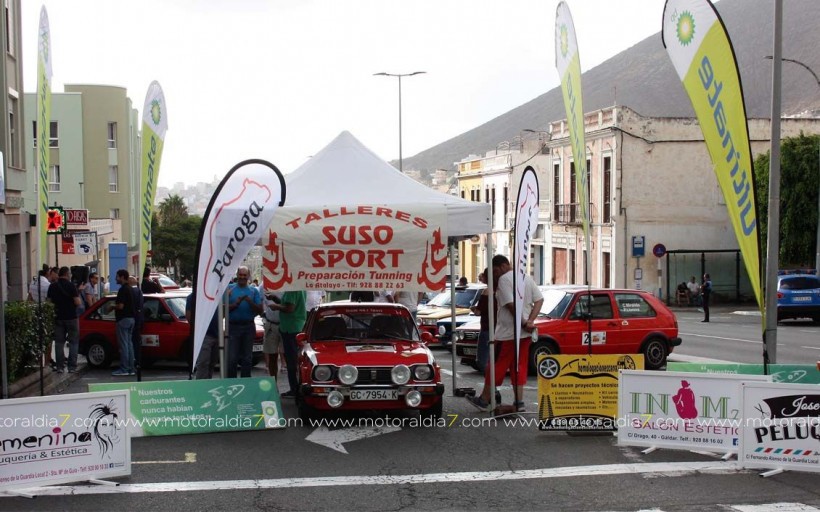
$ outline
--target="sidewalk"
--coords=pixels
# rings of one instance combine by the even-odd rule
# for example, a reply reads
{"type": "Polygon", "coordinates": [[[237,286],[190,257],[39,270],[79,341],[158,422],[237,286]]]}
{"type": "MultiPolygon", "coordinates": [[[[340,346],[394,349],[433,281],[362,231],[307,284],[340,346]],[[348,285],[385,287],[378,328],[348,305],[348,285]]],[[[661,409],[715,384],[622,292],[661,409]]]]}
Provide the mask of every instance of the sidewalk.
{"type": "MultiPolygon", "coordinates": [[[[716,314],[732,314],[748,316],[760,316],[760,311],[754,304],[724,304],[710,305],[710,312],[716,314]]],[[[670,310],[677,314],[682,313],[702,312],[702,308],[695,306],[675,306],[674,304],[669,306],[670,310]]]]}

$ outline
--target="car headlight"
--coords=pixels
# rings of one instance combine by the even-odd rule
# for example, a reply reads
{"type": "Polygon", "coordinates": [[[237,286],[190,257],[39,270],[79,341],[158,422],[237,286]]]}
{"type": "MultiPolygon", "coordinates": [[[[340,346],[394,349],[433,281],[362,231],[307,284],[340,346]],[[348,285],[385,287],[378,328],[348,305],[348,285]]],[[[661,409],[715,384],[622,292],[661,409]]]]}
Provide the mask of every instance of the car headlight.
{"type": "Polygon", "coordinates": [[[324,365],[319,365],[314,368],[313,373],[313,378],[315,381],[324,382],[330,381],[332,377],[332,370],[330,366],[324,365]]]}
{"type": "Polygon", "coordinates": [[[425,318],[423,319],[422,320],[422,325],[436,325],[437,321],[436,319],[430,318],[425,318]]]}
{"type": "Polygon", "coordinates": [[[413,372],[416,380],[425,381],[431,380],[433,373],[432,368],[428,365],[418,365],[414,367],[413,372]]]}
{"type": "Polygon", "coordinates": [[[398,385],[402,385],[407,383],[409,381],[411,373],[409,368],[405,365],[396,365],[391,371],[391,378],[393,382],[398,385]]]}
{"type": "Polygon", "coordinates": [[[356,367],[352,365],[347,364],[339,368],[338,375],[340,382],[347,385],[351,385],[355,383],[358,377],[358,371],[356,367]]]}
{"type": "Polygon", "coordinates": [[[446,327],[443,325],[439,325],[438,329],[438,333],[441,337],[442,336],[446,335],[447,331],[446,327]]]}
{"type": "Polygon", "coordinates": [[[455,342],[459,342],[462,341],[463,337],[463,331],[455,331],[455,333],[453,335],[453,339],[455,342]]]}

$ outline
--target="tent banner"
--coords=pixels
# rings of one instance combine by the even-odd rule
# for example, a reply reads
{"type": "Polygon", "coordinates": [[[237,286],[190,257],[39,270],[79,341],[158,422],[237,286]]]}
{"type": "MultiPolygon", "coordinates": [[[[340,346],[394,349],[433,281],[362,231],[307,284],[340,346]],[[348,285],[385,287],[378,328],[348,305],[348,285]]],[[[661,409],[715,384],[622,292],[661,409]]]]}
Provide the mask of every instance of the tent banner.
{"type": "Polygon", "coordinates": [[[204,215],[197,246],[198,269],[193,290],[195,298],[193,355],[195,361],[203,342],[207,328],[223,294],[237,270],[272,220],[277,209],[285,203],[286,186],[282,174],[274,165],[263,160],[246,160],[233,167],[226,175],[214,193],[204,215]]]}
{"type": "Polygon", "coordinates": [[[51,93],[52,64],[51,59],[52,53],[48,15],[45,6],[41,6],[38,35],[38,53],[36,106],[37,110],[37,168],[38,198],[37,219],[39,238],[37,249],[37,265],[47,262],[48,250],[47,246],[48,238],[46,226],[48,208],[48,188],[50,167],[49,163],[50,151],[51,93]]]}
{"type": "Polygon", "coordinates": [[[446,286],[447,244],[446,211],[444,205],[414,204],[351,204],[349,205],[284,208],[269,227],[262,253],[263,265],[263,282],[266,290],[391,290],[440,291],[446,286]]]}
{"type": "Polygon", "coordinates": [[[589,246],[590,235],[589,230],[588,192],[584,114],[582,102],[581,71],[579,52],[574,24],[568,5],[563,1],[557,6],[556,13],[555,40],[556,66],[561,82],[561,86],[567,118],[570,143],[574,162],[576,181],[577,197],[570,200],[577,201],[579,215],[583,225],[584,233],[587,244],[587,259],[591,257],[589,246]]]}
{"type": "Polygon", "coordinates": [[[753,165],[742,86],[733,48],[726,30],[713,5],[707,0],[667,0],[664,11],[662,33],[663,43],[689,97],[699,122],[718,182],[724,196],[729,215],[760,310],[764,309],[760,268],[760,241],[758,233],[753,165]]]}
{"type": "Polygon", "coordinates": [[[143,110],[141,179],[140,192],[139,250],[138,273],[146,266],[146,257],[149,246],[151,234],[151,223],[161,157],[168,125],[166,103],[162,89],[158,81],[153,81],[150,85],[146,96],[143,110]]]}
{"type": "MultiPolygon", "coordinates": [[[[514,270],[514,302],[515,318],[524,320],[524,299],[526,278],[529,274],[528,264],[531,242],[537,228],[539,215],[539,189],[537,176],[535,170],[528,166],[524,171],[520,181],[515,213],[514,270]]],[[[520,355],[519,352],[522,323],[518,321],[515,328],[516,356],[516,363],[520,355]]]]}

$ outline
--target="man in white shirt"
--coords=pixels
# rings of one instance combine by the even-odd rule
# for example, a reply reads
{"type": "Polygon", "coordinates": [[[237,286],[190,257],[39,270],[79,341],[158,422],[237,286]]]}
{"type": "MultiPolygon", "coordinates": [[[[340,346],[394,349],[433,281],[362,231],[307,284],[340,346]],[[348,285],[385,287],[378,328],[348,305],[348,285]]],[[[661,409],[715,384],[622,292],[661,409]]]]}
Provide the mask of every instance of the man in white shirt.
{"type": "Polygon", "coordinates": [[[322,290],[311,290],[306,292],[306,310],[309,312],[315,307],[319,305],[323,302],[326,293],[322,290]]]}
{"type": "MultiPolygon", "coordinates": [[[[527,378],[530,345],[532,341],[531,334],[535,327],[534,322],[541,308],[543,297],[535,282],[528,274],[525,278],[525,284],[522,317],[515,320],[515,303],[513,291],[515,275],[508,259],[502,255],[496,255],[492,261],[493,278],[497,280],[496,300],[498,304],[498,316],[495,328],[495,341],[501,344],[501,351],[495,365],[495,387],[501,385],[508,369],[514,386],[514,405],[518,412],[523,412],[525,408],[523,393],[527,378]],[[517,368],[515,362],[515,329],[517,321],[521,323],[521,332],[519,348],[519,363],[517,368]]],[[[469,402],[481,410],[487,410],[491,391],[490,372],[486,370],[484,389],[479,397],[466,396],[469,402]]]]}
{"type": "Polygon", "coordinates": [[[268,370],[269,375],[278,378],[278,356],[281,344],[281,334],[279,330],[280,316],[279,310],[272,307],[277,304],[281,303],[282,292],[265,291],[264,284],[260,284],[258,289],[261,294],[264,306],[262,315],[264,329],[263,350],[268,370]]]}
{"type": "Polygon", "coordinates": [[[406,290],[393,291],[392,297],[394,302],[401,304],[408,308],[414,320],[416,319],[419,300],[421,295],[419,292],[406,290]]]}

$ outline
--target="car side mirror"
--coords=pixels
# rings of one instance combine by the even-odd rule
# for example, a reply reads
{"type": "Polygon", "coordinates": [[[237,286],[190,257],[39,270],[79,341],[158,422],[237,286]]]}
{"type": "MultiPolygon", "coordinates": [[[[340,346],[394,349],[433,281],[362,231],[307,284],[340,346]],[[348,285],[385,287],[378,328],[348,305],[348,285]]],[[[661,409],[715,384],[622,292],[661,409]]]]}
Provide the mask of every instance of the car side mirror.
{"type": "Polygon", "coordinates": [[[427,344],[433,343],[434,339],[432,333],[425,331],[424,330],[421,334],[421,339],[422,343],[427,344]]]}
{"type": "Polygon", "coordinates": [[[307,340],[307,334],[303,332],[301,332],[296,335],[296,341],[299,346],[301,346],[305,344],[307,340]]]}
{"type": "Polygon", "coordinates": [[[171,314],[167,313],[161,313],[159,317],[161,321],[168,322],[172,322],[173,320],[173,318],[171,314]]]}

